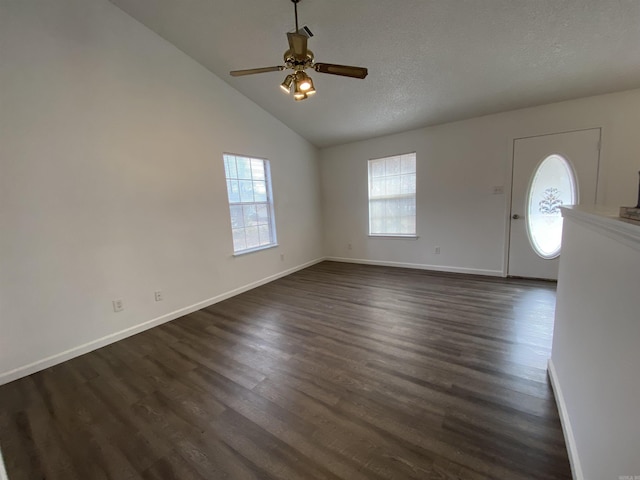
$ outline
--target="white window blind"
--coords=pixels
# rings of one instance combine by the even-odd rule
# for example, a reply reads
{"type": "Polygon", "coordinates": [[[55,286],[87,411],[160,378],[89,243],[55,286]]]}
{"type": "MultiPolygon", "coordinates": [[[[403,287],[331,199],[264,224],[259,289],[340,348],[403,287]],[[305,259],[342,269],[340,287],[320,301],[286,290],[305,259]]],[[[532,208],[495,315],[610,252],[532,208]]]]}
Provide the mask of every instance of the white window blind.
{"type": "Polygon", "coordinates": [[[416,236],[416,155],[412,153],[377,159],[369,160],[368,165],[369,207],[369,234],[373,236],[416,236]]]}
{"type": "Polygon", "coordinates": [[[233,239],[234,253],[244,253],[270,247],[277,244],[275,226],[269,161],[267,160],[230,154],[224,154],[224,162],[233,239]]]}

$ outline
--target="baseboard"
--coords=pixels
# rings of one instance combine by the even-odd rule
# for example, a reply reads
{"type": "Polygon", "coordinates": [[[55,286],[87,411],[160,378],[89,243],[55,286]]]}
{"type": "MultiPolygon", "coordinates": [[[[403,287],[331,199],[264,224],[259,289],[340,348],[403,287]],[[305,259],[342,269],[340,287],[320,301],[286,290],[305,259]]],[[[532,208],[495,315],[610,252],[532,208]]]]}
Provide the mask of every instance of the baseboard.
{"type": "Polygon", "coordinates": [[[548,375],[550,379],[554,395],[559,412],[561,423],[566,444],[572,473],[574,480],[584,480],[584,478],[577,450],[575,439],[568,414],[567,408],[562,391],[552,359],[548,360],[548,375]]]}
{"type": "MultiPolygon", "coordinates": [[[[216,296],[166,314],[120,331],[108,335],[84,344],[34,362],[0,374],[0,385],[2,385],[45,369],[136,334],[209,306],[232,297],[309,267],[326,259],[322,257],[286,270],[216,296]]],[[[0,475],[0,480],[4,479],[0,475]]]]}
{"type": "Polygon", "coordinates": [[[0,450],[0,480],[8,480],[8,476],[6,472],[2,455],[2,453],[0,450]]]}
{"type": "Polygon", "coordinates": [[[465,268],[450,266],[411,263],[384,261],[380,261],[364,259],[358,259],[342,257],[326,257],[325,260],[347,263],[352,263],[370,265],[385,266],[416,269],[435,271],[454,273],[458,273],[489,276],[502,277],[504,276],[502,271],[481,269],[465,268]]]}

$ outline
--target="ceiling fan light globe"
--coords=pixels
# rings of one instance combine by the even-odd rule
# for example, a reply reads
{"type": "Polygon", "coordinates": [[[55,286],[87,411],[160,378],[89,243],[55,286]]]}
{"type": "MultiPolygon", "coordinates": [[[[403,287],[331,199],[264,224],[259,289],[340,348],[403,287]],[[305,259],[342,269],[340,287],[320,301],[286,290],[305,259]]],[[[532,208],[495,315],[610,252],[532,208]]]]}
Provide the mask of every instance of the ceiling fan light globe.
{"type": "Polygon", "coordinates": [[[316,91],[314,87],[313,81],[310,76],[306,76],[306,83],[308,83],[308,88],[304,88],[306,84],[301,85],[301,90],[303,90],[307,95],[315,93],[316,91]]]}
{"type": "Polygon", "coordinates": [[[294,94],[294,97],[295,101],[301,101],[306,99],[309,97],[305,94],[299,95],[294,94]]]}
{"type": "Polygon", "coordinates": [[[306,73],[302,71],[298,71],[296,74],[296,89],[305,92],[312,88],[312,83],[310,77],[306,73]]]}
{"type": "Polygon", "coordinates": [[[295,79],[294,75],[290,74],[289,74],[280,86],[280,87],[285,93],[290,94],[291,92],[291,87],[295,79]]]}
{"type": "Polygon", "coordinates": [[[298,99],[298,97],[304,97],[306,93],[302,90],[301,85],[302,82],[299,76],[300,75],[296,75],[294,94],[294,98],[298,99]]]}

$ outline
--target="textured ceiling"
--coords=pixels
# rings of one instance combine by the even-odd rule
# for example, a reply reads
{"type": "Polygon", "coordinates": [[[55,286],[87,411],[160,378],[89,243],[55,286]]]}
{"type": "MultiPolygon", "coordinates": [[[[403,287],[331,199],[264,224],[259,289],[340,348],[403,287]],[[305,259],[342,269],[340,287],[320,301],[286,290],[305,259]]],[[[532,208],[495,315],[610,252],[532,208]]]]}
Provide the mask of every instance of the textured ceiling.
{"type": "Polygon", "coordinates": [[[183,51],[318,147],[328,146],[491,113],[603,93],[640,87],[640,0],[302,0],[299,6],[300,25],[307,25],[315,36],[308,41],[317,61],[369,67],[369,75],[364,81],[311,72],[318,93],[307,101],[295,102],[278,88],[285,75],[285,71],[237,78],[229,77],[230,70],[279,65],[287,47],[286,32],[294,30],[291,0],[113,0],[110,1],[183,51]]]}

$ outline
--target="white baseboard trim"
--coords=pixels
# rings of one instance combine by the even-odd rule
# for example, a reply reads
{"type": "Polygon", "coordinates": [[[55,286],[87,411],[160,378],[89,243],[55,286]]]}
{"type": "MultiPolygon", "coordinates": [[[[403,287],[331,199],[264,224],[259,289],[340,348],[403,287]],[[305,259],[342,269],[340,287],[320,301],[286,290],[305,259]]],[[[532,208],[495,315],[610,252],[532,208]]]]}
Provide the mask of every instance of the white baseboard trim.
{"type": "MultiPolygon", "coordinates": [[[[115,342],[196,311],[281,278],[326,260],[322,257],[286,270],[216,296],[166,314],[156,318],[114,333],[34,362],[0,374],[0,385],[2,385],[37,372],[92,351],[115,342]]],[[[0,467],[0,480],[4,480],[1,475],[2,471],[0,467]]]]}
{"type": "Polygon", "coordinates": [[[453,273],[458,273],[500,277],[504,277],[503,272],[498,270],[489,270],[436,265],[409,263],[400,262],[382,261],[363,259],[358,259],[342,257],[326,257],[325,260],[347,263],[352,263],[370,265],[385,266],[416,269],[435,271],[453,273]]]}
{"type": "Polygon", "coordinates": [[[0,451],[0,480],[8,480],[8,476],[5,468],[1,450],[0,451]]]}
{"type": "Polygon", "coordinates": [[[584,478],[577,450],[575,439],[568,414],[567,408],[562,391],[552,359],[548,360],[548,375],[550,379],[554,395],[558,409],[569,458],[572,474],[574,480],[584,480],[584,478]]]}

